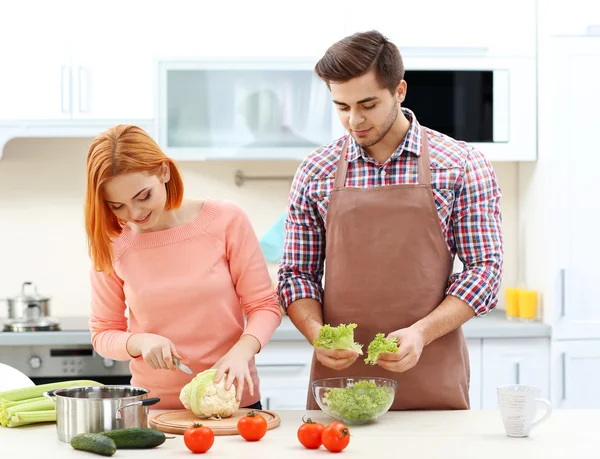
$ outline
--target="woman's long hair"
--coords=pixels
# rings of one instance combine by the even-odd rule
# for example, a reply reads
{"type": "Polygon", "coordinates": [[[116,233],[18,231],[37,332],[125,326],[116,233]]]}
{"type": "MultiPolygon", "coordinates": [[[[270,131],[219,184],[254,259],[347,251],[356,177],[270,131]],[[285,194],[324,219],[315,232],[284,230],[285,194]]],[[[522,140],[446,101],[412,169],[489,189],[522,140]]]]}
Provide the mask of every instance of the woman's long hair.
{"type": "Polygon", "coordinates": [[[167,162],[170,168],[170,178],[166,186],[167,197],[165,209],[172,209],[180,207],[183,197],[183,182],[179,171],[173,160],[165,155],[153,139],[141,128],[131,125],[117,125],[102,133],[94,139],[87,156],[87,189],[85,203],[85,223],[88,241],[88,251],[96,270],[111,274],[113,269],[112,239],[118,236],[122,230],[121,224],[105,201],[103,186],[107,181],[121,174],[144,172],[160,175],[162,163],[167,162]]]}

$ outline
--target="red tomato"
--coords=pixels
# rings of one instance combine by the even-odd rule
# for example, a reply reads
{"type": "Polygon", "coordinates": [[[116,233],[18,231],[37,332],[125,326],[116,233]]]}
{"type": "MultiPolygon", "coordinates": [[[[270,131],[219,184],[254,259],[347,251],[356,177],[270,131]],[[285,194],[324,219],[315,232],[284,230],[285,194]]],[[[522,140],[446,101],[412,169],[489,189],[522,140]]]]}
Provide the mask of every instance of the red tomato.
{"type": "Polygon", "coordinates": [[[326,449],[327,449],[331,452],[340,452],[348,446],[350,439],[350,433],[347,426],[340,422],[335,422],[328,425],[322,433],[322,442],[326,449]]]}
{"type": "Polygon", "coordinates": [[[242,437],[248,441],[258,441],[266,434],[267,428],[267,420],[258,413],[254,411],[249,411],[246,415],[239,419],[237,426],[238,431],[242,437]]]}
{"type": "Polygon", "coordinates": [[[188,449],[194,453],[205,453],[211,448],[214,442],[214,432],[209,428],[196,423],[184,432],[184,442],[188,449]]]}
{"type": "Polygon", "coordinates": [[[322,444],[322,434],[326,427],[323,424],[313,421],[309,418],[305,421],[303,417],[303,424],[299,428],[297,433],[298,439],[303,446],[309,449],[315,449],[319,448],[322,444]]]}

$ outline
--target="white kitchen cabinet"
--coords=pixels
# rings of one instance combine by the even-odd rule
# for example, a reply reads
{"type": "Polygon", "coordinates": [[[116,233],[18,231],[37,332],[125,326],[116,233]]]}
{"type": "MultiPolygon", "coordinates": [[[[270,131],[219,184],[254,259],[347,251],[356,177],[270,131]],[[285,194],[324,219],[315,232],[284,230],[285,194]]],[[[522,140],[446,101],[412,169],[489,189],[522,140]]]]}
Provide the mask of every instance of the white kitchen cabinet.
{"type": "Polygon", "coordinates": [[[450,2],[443,2],[436,0],[423,0],[416,2],[394,2],[378,7],[366,7],[362,0],[350,0],[345,3],[346,15],[346,34],[373,29],[378,29],[400,48],[401,54],[416,51],[422,53],[483,53],[487,56],[503,56],[536,57],[536,0],[515,0],[488,2],[473,0],[458,0],[450,2]],[[507,34],[507,24],[511,25],[507,34]]]}
{"type": "Polygon", "coordinates": [[[482,339],[468,339],[466,340],[469,353],[470,369],[470,385],[469,390],[470,406],[472,410],[481,409],[482,377],[482,339]]]}
{"type": "Polygon", "coordinates": [[[554,407],[569,409],[600,409],[600,362],[600,339],[594,340],[566,340],[553,342],[552,361],[552,373],[553,377],[552,402],[554,407]]]}
{"type": "Polygon", "coordinates": [[[125,2],[114,0],[105,0],[91,13],[85,13],[90,7],[86,2],[78,2],[77,16],[86,19],[75,22],[70,26],[71,52],[71,115],[73,119],[113,119],[118,120],[141,119],[149,119],[154,117],[154,43],[160,39],[160,23],[149,3],[141,0],[129,0],[125,2]]]}
{"type": "Polygon", "coordinates": [[[57,119],[68,119],[70,115],[70,86],[69,73],[70,63],[69,40],[69,12],[75,3],[73,0],[58,0],[51,2],[40,2],[32,0],[24,0],[17,2],[3,2],[0,6],[0,15],[2,22],[0,29],[1,56],[0,97],[0,120],[57,119]]]}
{"type": "Polygon", "coordinates": [[[541,387],[543,398],[548,398],[550,391],[550,344],[548,338],[531,338],[507,339],[484,339],[482,349],[482,409],[497,409],[497,386],[511,384],[523,384],[541,387]]]}
{"type": "Polygon", "coordinates": [[[600,3],[596,0],[544,0],[540,2],[540,13],[545,15],[548,21],[548,32],[553,35],[573,36],[592,35],[600,35],[600,3]]]}
{"type": "Polygon", "coordinates": [[[561,242],[556,249],[556,256],[562,260],[563,269],[557,275],[557,301],[553,310],[554,334],[557,339],[569,339],[600,338],[600,298],[597,293],[598,280],[600,276],[600,246],[596,243],[600,221],[600,201],[595,199],[600,181],[600,169],[594,166],[598,160],[597,149],[589,134],[597,132],[600,121],[598,110],[600,103],[600,92],[597,88],[598,75],[600,71],[600,37],[562,37],[552,39],[552,58],[556,77],[552,86],[561,88],[553,102],[552,119],[553,132],[560,133],[553,137],[552,154],[556,159],[555,164],[560,166],[558,177],[560,188],[552,198],[556,205],[552,209],[556,217],[556,240],[561,242]]]}
{"type": "Polygon", "coordinates": [[[225,2],[199,2],[195,0],[174,0],[155,6],[162,19],[160,30],[161,39],[156,43],[155,50],[156,57],[162,59],[198,58],[281,57],[285,58],[308,57],[319,58],[331,44],[343,37],[344,27],[344,16],[347,6],[339,0],[305,0],[295,8],[289,9],[287,5],[277,0],[261,0],[253,3],[243,0],[232,0],[225,2]]]}
{"type": "Polygon", "coordinates": [[[122,2],[107,0],[94,8],[87,3],[68,0],[45,2],[38,0],[25,0],[0,6],[0,14],[5,20],[0,31],[2,47],[2,77],[0,85],[0,120],[45,120],[50,122],[60,120],[113,119],[117,121],[153,118],[154,102],[153,81],[154,76],[153,41],[158,39],[158,20],[145,20],[148,5],[140,0],[122,2]]]}
{"type": "Polygon", "coordinates": [[[261,388],[261,400],[264,409],[295,409],[302,410],[306,408],[307,391],[309,383],[310,371],[313,349],[307,341],[271,341],[255,358],[257,370],[259,375],[261,388]]]}

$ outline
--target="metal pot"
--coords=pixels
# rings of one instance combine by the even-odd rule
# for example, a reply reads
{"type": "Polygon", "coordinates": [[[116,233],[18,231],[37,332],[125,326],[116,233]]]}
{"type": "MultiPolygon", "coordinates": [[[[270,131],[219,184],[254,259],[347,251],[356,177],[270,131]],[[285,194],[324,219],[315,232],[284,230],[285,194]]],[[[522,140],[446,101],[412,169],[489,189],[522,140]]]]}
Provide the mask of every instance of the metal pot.
{"type": "Polygon", "coordinates": [[[7,298],[8,308],[8,318],[30,322],[50,316],[50,298],[40,295],[37,290],[37,286],[32,282],[28,282],[22,283],[21,294],[14,297],[7,298]],[[33,287],[33,292],[26,292],[27,287],[33,287]]]}
{"type": "Polygon", "coordinates": [[[107,386],[98,387],[90,386],[68,388],[45,392],[44,396],[54,401],[56,406],[57,428],[57,434],[60,441],[69,442],[74,436],[84,433],[98,433],[103,431],[135,427],[140,428],[148,428],[148,406],[158,403],[161,398],[147,398],[149,390],[130,386],[107,386]]]}

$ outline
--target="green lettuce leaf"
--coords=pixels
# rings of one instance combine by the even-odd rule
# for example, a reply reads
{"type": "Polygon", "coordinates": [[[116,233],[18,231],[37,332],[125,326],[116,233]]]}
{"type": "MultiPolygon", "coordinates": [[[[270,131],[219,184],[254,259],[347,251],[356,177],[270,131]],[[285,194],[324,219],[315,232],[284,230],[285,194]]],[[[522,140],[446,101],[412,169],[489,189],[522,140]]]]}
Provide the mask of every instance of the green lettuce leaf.
{"type": "Polygon", "coordinates": [[[398,351],[397,338],[394,337],[386,340],[384,333],[378,333],[373,340],[369,345],[367,351],[367,357],[364,362],[371,365],[375,365],[378,355],[382,352],[388,352],[393,353],[398,351]]]}
{"type": "Polygon", "coordinates": [[[343,349],[354,350],[362,355],[362,345],[354,342],[354,329],[358,326],[354,323],[349,324],[341,324],[336,327],[332,327],[328,324],[323,325],[320,330],[319,336],[313,341],[313,346],[329,349],[343,349]]]}

